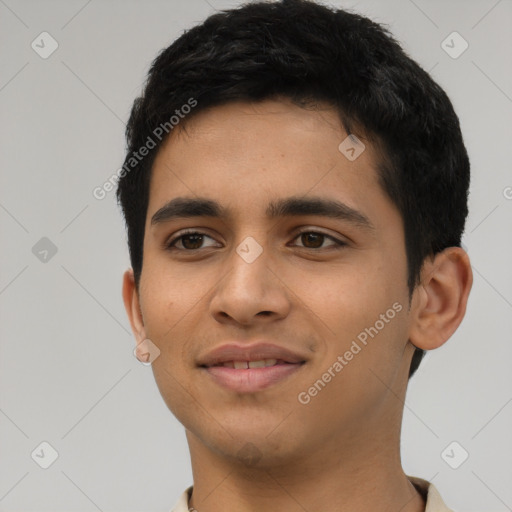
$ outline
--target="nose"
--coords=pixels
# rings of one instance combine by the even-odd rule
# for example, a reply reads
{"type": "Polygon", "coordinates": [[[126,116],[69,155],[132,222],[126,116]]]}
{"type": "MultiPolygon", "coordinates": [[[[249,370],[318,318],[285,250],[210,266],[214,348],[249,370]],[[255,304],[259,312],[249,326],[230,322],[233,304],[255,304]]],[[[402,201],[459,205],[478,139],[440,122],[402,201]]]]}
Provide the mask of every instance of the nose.
{"type": "Polygon", "coordinates": [[[218,283],[210,305],[211,313],[218,322],[247,326],[275,321],[284,318],[290,310],[289,290],[279,277],[278,270],[274,266],[268,249],[264,249],[255,259],[245,257],[244,253],[233,250],[225,262],[225,271],[221,272],[224,276],[218,283]]]}

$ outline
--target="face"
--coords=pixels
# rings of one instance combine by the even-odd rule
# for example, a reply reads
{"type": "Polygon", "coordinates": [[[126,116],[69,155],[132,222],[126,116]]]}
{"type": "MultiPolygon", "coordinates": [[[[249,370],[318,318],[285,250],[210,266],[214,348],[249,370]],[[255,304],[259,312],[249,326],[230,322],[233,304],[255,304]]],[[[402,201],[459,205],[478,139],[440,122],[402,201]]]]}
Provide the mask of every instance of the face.
{"type": "MultiPolygon", "coordinates": [[[[141,312],[142,334],[161,350],[151,366],[164,401],[193,438],[213,452],[229,457],[238,457],[249,441],[264,463],[303,457],[344,444],[353,446],[378,437],[376,433],[398,428],[402,405],[390,390],[404,390],[413,347],[408,341],[408,306],[407,269],[403,227],[399,212],[378,184],[376,170],[377,155],[369,142],[360,137],[367,147],[354,159],[361,145],[343,152],[338,147],[347,138],[333,109],[306,110],[287,102],[267,101],[257,104],[233,103],[198,113],[182,131],[178,126],[157,155],[152,174],[144,244],[144,260],[138,295],[134,292],[134,309],[141,312]],[[278,360],[274,368],[212,368],[211,352],[229,343],[242,350],[263,343],[274,345],[277,357],[255,350],[249,358],[278,360]],[[219,217],[212,208],[193,208],[185,201],[202,199],[217,203],[219,217]],[[183,199],[177,208],[175,198],[183,199]]],[[[223,358],[244,358],[243,352],[223,358]]]]}

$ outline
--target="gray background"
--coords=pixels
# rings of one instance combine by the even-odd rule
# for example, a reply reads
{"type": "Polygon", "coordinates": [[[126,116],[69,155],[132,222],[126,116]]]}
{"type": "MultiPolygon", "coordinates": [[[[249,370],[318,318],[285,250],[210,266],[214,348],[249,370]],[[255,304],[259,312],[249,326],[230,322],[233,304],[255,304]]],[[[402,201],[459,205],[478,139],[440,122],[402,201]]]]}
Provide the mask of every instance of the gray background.
{"type": "MultiPolygon", "coordinates": [[[[184,431],[162,401],[150,368],[139,363],[132,354],[135,346],[121,300],[121,276],[129,265],[123,222],[112,191],[104,200],[96,200],[91,193],[121,166],[124,155],[124,127],[133,99],[138,95],[152,58],[187,28],[219,9],[240,4],[235,1],[216,0],[158,1],[30,1],[0,0],[0,167],[0,221],[2,241],[0,272],[0,444],[0,511],[168,511],[192,479],[184,431]],[[46,30],[60,46],[45,60],[30,45],[46,30]],[[58,459],[45,470],[30,456],[37,447],[42,461],[50,452],[38,446],[45,440],[58,452],[58,459]],[[37,244],[45,236],[58,248],[54,256],[44,241],[37,244]]],[[[512,4],[511,0],[433,1],[419,0],[369,1],[339,1],[330,4],[351,8],[389,26],[407,50],[447,91],[459,116],[472,165],[470,209],[464,240],[472,261],[475,281],[464,322],[447,344],[429,355],[411,382],[405,406],[402,447],[405,472],[433,481],[451,508],[467,511],[512,511],[512,428],[512,343],[512,288],[511,284],[512,182],[511,164],[512,74],[509,57],[512,46],[512,4]],[[455,30],[469,43],[469,48],[455,60],[440,45],[455,30]],[[467,450],[469,458],[455,470],[440,455],[453,440],[459,444],[447,450],[453,466],[467,450]]],[[[448,44],[460,49],[460,41],[448,44]]]]}

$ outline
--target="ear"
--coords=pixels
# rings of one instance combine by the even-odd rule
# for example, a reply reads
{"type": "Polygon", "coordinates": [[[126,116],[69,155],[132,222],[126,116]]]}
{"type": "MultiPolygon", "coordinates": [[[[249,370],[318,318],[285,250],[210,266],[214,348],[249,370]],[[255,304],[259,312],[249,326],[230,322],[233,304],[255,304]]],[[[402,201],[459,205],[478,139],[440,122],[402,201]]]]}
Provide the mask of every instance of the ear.
{"type": "Polygon", "coordinates": [[[449,247],[435,256],[433,260],[426,260],[422,269],[420,283],[414,290],[411,311],[412,318],[410,324],[409,339],[414,346],[424,350],[431,350],[439,347],[447,341],[459,326],[465,314],[468,298],[473,282],[472,268],[467,254],[461,247],[449,247]]]}
{"type": "Polygon", "coordinates": [[[139,300],[138,293],[135,283],[133,271],[131,268],[125,272],[123,278],[123,287],[122,291],[125,308],[127,314],[131,325],[132,330],[138,343],[142,342],[146,337],[143,318],[139,300]]]}

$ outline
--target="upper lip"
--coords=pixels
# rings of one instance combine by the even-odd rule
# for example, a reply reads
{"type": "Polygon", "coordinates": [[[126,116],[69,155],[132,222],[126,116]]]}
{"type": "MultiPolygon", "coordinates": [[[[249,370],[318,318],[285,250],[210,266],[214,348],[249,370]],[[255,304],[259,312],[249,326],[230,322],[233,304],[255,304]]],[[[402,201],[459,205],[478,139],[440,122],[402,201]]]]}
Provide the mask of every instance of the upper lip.
{"type": "Polygon", "coordinates": [[[295,352],[284,347],[269,343],[258,343],[249,345],[234,342],[222,345],[217,347],[198,359],[198,365],[207,367],[231,361],[255,361],[267,359],[275,359],[282,360],[288,363],[300,363],[305,362],[306,358],[295,352]]]}

